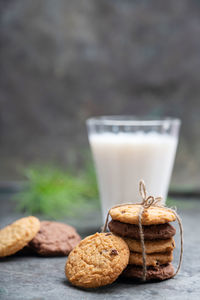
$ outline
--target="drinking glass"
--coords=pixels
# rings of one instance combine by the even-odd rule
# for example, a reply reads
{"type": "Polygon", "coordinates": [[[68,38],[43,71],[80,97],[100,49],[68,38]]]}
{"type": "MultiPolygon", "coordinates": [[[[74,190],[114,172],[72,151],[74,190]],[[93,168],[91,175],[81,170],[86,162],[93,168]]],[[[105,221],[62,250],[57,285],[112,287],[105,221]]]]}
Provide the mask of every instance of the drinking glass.
{"type": "Polygon", "coordinates": [[[146,187],[150,195],[163,197],[163,203],[165,203],[167,195],[177,147],[180,124],[180,120],[171,118],[159,119],[138,119],[132,116],[102,116],[88,119],[87,124],[89,140],[95,163],[101,202],[103,219],[104,221],[108,211],[114,205],[125,203],[135,203],[141,200],[138,192],[139,182],[142,178],[145,181],[146,187]]]}

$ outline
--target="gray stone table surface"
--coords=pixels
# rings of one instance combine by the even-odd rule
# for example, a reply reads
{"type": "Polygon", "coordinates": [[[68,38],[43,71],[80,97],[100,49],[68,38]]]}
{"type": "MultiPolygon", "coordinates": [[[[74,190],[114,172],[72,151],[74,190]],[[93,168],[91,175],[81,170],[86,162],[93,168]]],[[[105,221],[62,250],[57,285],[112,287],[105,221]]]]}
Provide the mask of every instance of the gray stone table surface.
{"type": "MultiPolygon", "coordinates": [[[[67,259],[66,257],[48,258],[29,256],[16,256],[0,259],[0,300],[31,299],[31,300],[56,299],[79,299],[83,300],[90,299],[168,299],[200,299],[200,236],[199,232],[200,228],[200,201],[188,199],[189,200],[177,200],[178,211],[182,219],[184,228],[184,255],[183,262],[180,273],[173,279],[161,282],[141,284],[132,282],[124,282],[119,280],[111,285],[93,290],[84,290],[78,289],[70,285],[65,277],[64,268],[67,259]]],[[[76,220],[64,220],[67,222],[75,225],[83,237],[98,230],[100,223],[100,213],[94,212],[88,216],[86,215],[76,220]]],[[[0,228],[13,221],[22,215],[16,213],[13,206],[6,195],[0,196],[0,228]]],[[[177,229],[176,242],[177,247],[175,251],[174,265],[176,265],[178,260],[179,246],[178,231],[177,229]]]]}

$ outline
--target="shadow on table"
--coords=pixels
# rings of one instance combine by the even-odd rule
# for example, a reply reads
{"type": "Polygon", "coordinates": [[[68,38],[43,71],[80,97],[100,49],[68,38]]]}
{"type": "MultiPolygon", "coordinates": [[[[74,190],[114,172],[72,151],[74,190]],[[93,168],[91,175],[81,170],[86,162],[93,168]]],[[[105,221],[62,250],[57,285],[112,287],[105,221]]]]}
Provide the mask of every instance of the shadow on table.
{"type": "Polygon", "coordinates": [[[138,280],[134,280],[128,279],[118,278],[115,282],[109,285],[100,287],[98,288],[87,288],[89,289],[74,286],[66,279],[67,280],[62,280],[62,284],[63,284],[69,288],[72,288],[76,290],[83,291],[87,293],[98,294],[110,294],[115,293],[116,295],[117,290],[120,289],[120,295],[123,288],[127,290],[134,288],[132,287],[137,287],[145,284],[145,286],[148,285],[152,284],[156,282],[158,283],[158,281],[153,281],[144,283],[138,280]]]}
{"type": "Polygon", "coordinates": [[[87,293],[99,294],[104,293],[112,293],[113,289],[114,289],[115,293],[116,291],[117,281],[116,281],[113,283],[109,285],[100,287],[98,288],[83,288],[74,286],[66,279],[67,280],[62,280],[62,284],[63,284],[69,288],[75,289],[76,290],[83,291],[87,293]]]}

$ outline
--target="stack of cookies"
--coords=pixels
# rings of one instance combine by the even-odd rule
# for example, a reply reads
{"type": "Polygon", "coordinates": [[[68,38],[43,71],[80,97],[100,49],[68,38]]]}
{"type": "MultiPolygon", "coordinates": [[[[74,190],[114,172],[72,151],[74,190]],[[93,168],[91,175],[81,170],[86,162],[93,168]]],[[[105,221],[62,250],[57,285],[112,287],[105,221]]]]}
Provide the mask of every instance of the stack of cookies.
{"type": "MultiPolygon", "coordinates": [[[[173,250],[175,247],[175,243],[173,237],[177,231],[175,229],[169,222],[176,220],[176,216],[171,211],[166,208],[158,206],[151,206],[143,211],[141,222],[144,235],[147,271],[146,276],[146,280],[164,280],[173,277],[174,273],[174,269],[171,263],[173,259],[173,250]]],[[[110,210],[110,215],[112,218],[108,225],[111,232],[123,238],[128,245],[130,252],[129,263],[122,275],[128,278],[141,279],[143,275],[143,262],[142,251],[139,228],[138,224],[139,220],[139,212],[141,208],[141,205],[125,205],[123,206],[115,207],[110,210]]]]}

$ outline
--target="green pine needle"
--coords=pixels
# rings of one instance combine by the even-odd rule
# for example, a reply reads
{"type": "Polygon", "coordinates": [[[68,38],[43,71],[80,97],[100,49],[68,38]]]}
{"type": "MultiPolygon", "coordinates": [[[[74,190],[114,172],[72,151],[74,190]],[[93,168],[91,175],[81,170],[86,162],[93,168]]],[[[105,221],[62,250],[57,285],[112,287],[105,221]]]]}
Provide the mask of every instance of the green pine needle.
{"type": "Polygon", "coordinates": [[[66,216],[73,216],[82,210],[80,209],[92,205],[99,206],[99,201],[98,191],[95,173],[93,165],[90,162],[82,171],[77,173],[72,171],[64,171],[56,167],[48,166],[39,166],[41,167],[34,166],[25,170],[25,175],[28,180],[27,184],[24,190],[18,193],[15,199],[16,199],[18,203],[17,207],[20,211],[24,211],[30,214],[41,214],[53,218],[60,218],[66,216]]]}

